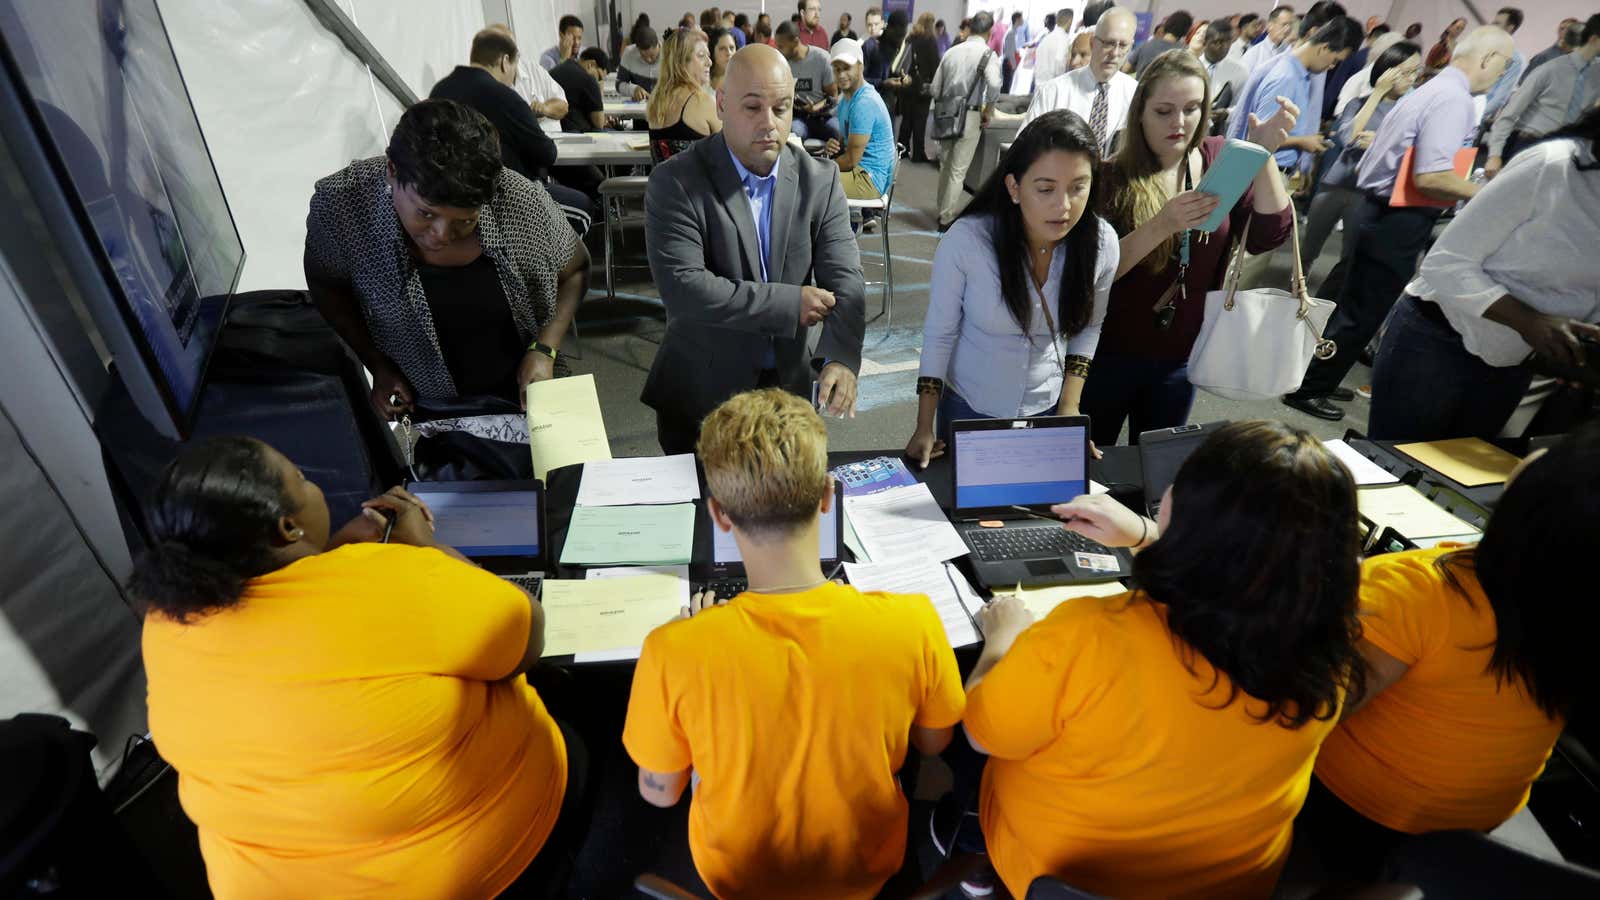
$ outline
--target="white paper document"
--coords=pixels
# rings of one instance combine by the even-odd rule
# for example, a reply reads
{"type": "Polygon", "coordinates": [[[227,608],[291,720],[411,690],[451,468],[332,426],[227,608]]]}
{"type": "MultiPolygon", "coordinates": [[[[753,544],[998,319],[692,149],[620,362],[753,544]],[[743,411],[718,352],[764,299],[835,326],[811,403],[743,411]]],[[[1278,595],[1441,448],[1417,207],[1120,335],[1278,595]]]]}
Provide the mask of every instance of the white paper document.
{"type": "MultiPolygon", "coordinates": [[[[680,606],[688,607],[691,598],[688,565],[669,566],[615,567],[588,569],[584,577],[589,580],[624,577],[648,574],[675,576],[679,581],[680,606]]],[[[632,660],[639,658],[642,646],[635,646],[597,651],[579,652],[574,655],[574,663],[587,663],[632,660]]]]}
{"type": "Polygon", "coordinates": [[[967,546],[933,498],[926,484],[921,483],[862,496],[844,497],[845,511],[857,537],[873,561],[882,562],[925,556],[944,561],[968,554],[967,546]]]}
{"type": "Polygon", "coordinates": [[[1340,439],[1331,439],[1323,442],[1327,449],[1331,452],[1350,469],[1358,485],[1394,484],[1400,481],[1398,477],[1387,471],[1340,439]]]}
{"type": "Polygon", "coordinates": [[[681,503],[695,501],[701,497],[693,453],[659,457],[618,458],[590,461],[585,464],[576,502],[576,506],[610,506],[681,503]]]}
{"type": "Polygon", "coordinates": [[[844,567],[851,585],[864,592],[876,592],[925,595],[931,601],[943,624],[951,646],[957,648],[977,643],[980,637],[971,617],[982,603],[960,572],[947,564],[925,557],[912,559],[901,559],[888,563],[845,563],[844,567]]]}
{"type": "Polygon", "coordinates": [[[1361,513],[1374,523],[1377,529],[1392,525],[1401,536],[1414,540],[1479,534],[1478,529],[1439,507],[1416,489],[1407,484],[1357,490],[1358,507],[1361,513]]]}

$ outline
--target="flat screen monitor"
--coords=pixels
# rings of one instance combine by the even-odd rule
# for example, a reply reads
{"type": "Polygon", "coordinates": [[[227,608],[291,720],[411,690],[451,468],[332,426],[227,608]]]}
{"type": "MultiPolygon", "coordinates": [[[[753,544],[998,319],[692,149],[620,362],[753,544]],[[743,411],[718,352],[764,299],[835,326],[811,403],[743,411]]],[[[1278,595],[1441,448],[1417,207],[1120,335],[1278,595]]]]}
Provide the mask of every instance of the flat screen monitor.
{"type": "Polygon", "coordinates": [[[61,245],[73,278],[119,374],[144,415],[166,433],[184,436],[192,419],[210,355],[243,266],[244,250],[155,0],[78,0],[71,2],[0,0],[0,103],[7,144],[30,176],[56,242],[61,245]]]}
{"type": "Polygon", "coordinates": [[[1043,417],[1032,419],[998,420],[960,420],[953,424],[955,484],[955,509],[961,511],[980,509],[1003,509],[1013,506],[1038,507],[1067,502],[1088,492],[1088,419],[1083,417],[1043,417]]]}
{"type": "Polygon", "coordinates": [[[434,536],[440,543],[454,548],[469,558],[492,557],[538,557],[540,553],[539,493],[537,489],[511,490],[462,491],[445,486],[433,486],[417,484],[410,489],[428,505],[434,516],[434,536]]]}

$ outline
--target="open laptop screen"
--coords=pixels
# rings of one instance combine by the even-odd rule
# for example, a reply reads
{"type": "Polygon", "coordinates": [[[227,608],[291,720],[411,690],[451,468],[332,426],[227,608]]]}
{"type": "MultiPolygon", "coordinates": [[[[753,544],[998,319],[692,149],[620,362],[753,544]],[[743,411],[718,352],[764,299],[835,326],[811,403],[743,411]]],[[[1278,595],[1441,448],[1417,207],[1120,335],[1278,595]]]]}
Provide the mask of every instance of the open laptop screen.
{"type": "Polygon", "coordinates": [[[469,557],[535,557],[539,555],[539,492],[532,490],[466,492],[448,491],[418,491],[414,485],[413,489],[435,514],[435,539],[469,557]]]}
{"type": "MultiPolygon", "coordinates": [[[[840,530],[838,519],[841,503],[838,493],[826,514],[822,516],[819,526],[819,560],[831,562],[839,559],[838,537],[840,530]]],[[[732,533],[723,531],[712,523],[713,548],[713,563],[719,565],[733,563],[742,563],[742,557],[732,533]]]]}
{"type": "Polygon", "coordinates": [[[955,509],[1003,508],[1014,505],[1035,506],[1066,502],[1088,492],[1088,429],[1086,424],[1048,424],[1041,421],[1013,420],[1009,426],[968,429],[958,422],[954,428],[955,454],[955,509]]]}

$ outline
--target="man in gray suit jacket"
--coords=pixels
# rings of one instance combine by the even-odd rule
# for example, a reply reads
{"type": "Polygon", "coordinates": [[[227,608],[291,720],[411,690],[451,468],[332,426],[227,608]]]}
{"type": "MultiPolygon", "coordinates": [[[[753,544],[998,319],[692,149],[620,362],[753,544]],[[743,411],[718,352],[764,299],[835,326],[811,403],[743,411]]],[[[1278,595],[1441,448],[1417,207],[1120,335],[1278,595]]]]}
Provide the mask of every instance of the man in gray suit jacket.
{"type": "Polygon", "coordinates": [[[766,45],[750,45],[733,56],[717,103],[724,125],[722,133],[698,142],[652,171],[646,196],[647,250],[652,273],[667,309],[667,328],[641,396],[657,413],[658,438],[665,453],[693,452],[703,417],[736,392],[775,385],[808,398],[815,377],[819,403],[835,416],[853,415],[865,324],[864,286],[859,257],[837,166],[816,160],[789,144],[794,82],[785,58],[766,45]]]}

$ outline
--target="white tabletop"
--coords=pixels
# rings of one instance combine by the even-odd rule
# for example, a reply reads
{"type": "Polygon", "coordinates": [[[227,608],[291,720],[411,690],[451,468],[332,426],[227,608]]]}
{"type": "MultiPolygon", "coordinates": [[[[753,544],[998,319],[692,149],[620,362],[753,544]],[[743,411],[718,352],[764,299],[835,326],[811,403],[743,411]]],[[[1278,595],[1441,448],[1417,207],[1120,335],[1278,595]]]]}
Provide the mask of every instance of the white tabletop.
{"type": "Polygon", "coordinates": [[[596,132],[551,135],[558,148],[557,165],[649,165],[652,161],[649,146],[649,135],[642,131],[600,131],[596,132]]]}
{"type": "Polygon", "coordinates": [[[637,101],[627,100],[619,96],[608,96],[603,99],[603,110],[606,115],[644,118],[646,114],[646,101],[637,101]]]}

